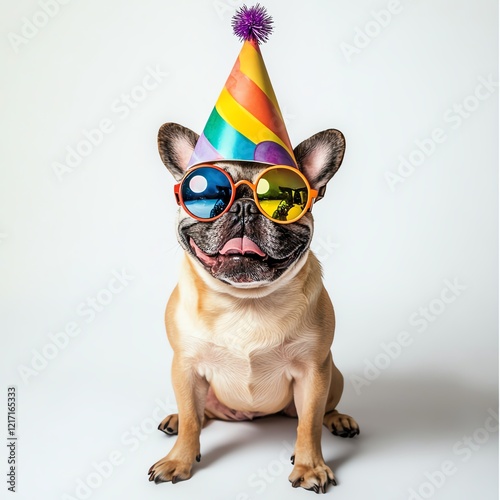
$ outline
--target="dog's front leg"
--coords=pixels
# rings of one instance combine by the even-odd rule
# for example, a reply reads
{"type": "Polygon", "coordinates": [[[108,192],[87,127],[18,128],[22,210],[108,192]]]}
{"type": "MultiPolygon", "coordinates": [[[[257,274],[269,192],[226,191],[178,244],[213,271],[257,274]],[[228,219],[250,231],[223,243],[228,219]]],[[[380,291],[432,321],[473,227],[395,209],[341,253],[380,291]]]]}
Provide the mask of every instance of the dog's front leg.
{"type": "Polygon", "coordinates": [[[149,480],[157,483],[169,481],[173,483],[191,478],[191,467],[195,460],[199,462],[201,458],[200,451],[200,434],[203,423],[205,402],[209,386],[208,382],[194,371],[193,367],[179,356],[175,354],[172,365],[173,383],[178,409],[179,424],[178,431],[178,438],[169,454],[154,464],[149,470],[149,480]]]}
{"type": "Polygon", "coordinates": [[[304,366],[294,378],[293,387],[295,404],[298,416],[297,438],[293,460],[294,467],[289,477],[293,487],[300,487],[317,492],[325,492],[329,483],[336,484],[334,476],[330,468],[325,464],[321,449],[321,438],[323,419],[331,375],[331,357],[330,356],[320,365],[304,366]]]}

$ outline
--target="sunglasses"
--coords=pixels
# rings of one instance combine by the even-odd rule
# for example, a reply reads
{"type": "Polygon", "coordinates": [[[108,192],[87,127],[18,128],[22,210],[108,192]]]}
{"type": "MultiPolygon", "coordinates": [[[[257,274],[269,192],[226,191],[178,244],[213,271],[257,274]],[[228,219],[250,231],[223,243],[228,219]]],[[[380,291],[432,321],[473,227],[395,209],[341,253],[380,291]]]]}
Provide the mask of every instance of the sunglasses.
{"type": "Polygon", "coordinates": [[[215,165],[199,165],[190,169],[183,178],[180,183],[174,186],[174,193],[178,204],[194,219],[207,222],[215,220],[225,214],[231,207],[235,199],[237,187],[244,184],[252,189],[256,205],[262,214],[274,222],[282,224],[292,223],[298,220],[311,208],[313,201],[318,195],[318,191],[311,188],[306,178],[298,169],[287,166],[270,166],[260,173],[254,184],[247,180],[241,180],[235,183],[228,173],[215,165]]]}

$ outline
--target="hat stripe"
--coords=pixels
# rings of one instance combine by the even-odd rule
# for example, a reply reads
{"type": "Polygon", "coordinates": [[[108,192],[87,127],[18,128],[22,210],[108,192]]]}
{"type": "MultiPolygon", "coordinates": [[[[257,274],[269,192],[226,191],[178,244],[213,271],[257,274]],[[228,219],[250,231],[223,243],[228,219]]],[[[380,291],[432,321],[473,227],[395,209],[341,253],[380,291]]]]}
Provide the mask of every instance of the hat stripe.
{"type": "Polygon", "coordinates": [[[189,166],[206,161],[208,157],[213,161],[224,159],[215,148],[211,144],[208,140],[204,133],[202,133],[199,138],[194,151],[188,165],[189,166]]]}
{"type": "Polygon", "coordinates": [[[279,115],[282,118],[281,112],[266,68],[258,45],[248,41],[243,44],[243,46],[239,56],[240,71],[253,81],[267,96],[273,104],[279,115]]]}
{"type": "Polygon", "coordinates": [[[228,159],[241,160],[254,160],[254,155],[256,144],[243,135],[221,117],[216,108],[214,108],[205,127],[204,133],[208,141],[221,157],[228,159]]]}
{"type": "Polygon", "coordinates": [[[278,143],[290,154],[291,152],[287,144],[283,142],[280,138],[270,130],[259,120],[237,102],[226,89],[223,90],[216,104],[216,108],[220,116],[233,128],[255,144],[267,141],[278,143]]]}
{"type": "Polygon", "coordinates": [[[233,98],[238,103],[252,115],[256,117],[259,121],[275,134],[279,137],[288,150],[292,150],[291,143],[279,110],[263,91],[247,76],[240,71],[239,59],[235,65],[229,78],[226,84],[226,88],[233,98]]]}

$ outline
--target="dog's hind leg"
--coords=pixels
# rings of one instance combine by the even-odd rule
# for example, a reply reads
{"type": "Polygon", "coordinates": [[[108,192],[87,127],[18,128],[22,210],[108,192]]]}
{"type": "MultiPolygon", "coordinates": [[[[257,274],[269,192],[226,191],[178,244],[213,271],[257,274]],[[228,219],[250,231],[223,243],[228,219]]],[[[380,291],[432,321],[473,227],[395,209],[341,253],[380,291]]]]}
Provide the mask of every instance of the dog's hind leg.
{"type": "Polygon", "coordinates": [[[158,429],[168,435],[178,435],[178,414],[170,414],[162,420],[158,427],[158,429]]]}
{"type": "MultiPolygon", "coordinates": [[[[210,419],[230,420],[231,421],[251,420],[264,414],[257,412],[244,412],[231,409],[220,402],[211,388],[209,388],[206,399],[203,422],[202,426],[210,419]]],[[[170,414],[162,420],[158,427],[158,429],[168,435],[178,435],[178,414],[170,414]]]]}
{"type": "Polygon", "coordinates": [[[359,425],[350,415],[339,413],[336,409],[338,403],[339,403],[343,390],[344,381],[342,375],[333,362],[331,382],[324,416],[323,423],[332,434],[342,437],[348,437],[352,438],[360,433],[359,425]]]}

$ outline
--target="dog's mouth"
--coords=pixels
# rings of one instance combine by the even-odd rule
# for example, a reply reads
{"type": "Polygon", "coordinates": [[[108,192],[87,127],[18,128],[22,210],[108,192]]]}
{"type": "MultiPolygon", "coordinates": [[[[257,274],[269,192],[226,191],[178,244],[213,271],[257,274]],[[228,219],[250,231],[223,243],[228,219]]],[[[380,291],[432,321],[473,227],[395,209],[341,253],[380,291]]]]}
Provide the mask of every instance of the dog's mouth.
{"type": "Polygon", "coordinates": [[[229,239],[216,254],[209,254],[202,250],[196,243],[192,237],[189,240],[190,246],[198,260],[210,271],[213,276],[219,277],[223,275],[234,283],[249,283],[260,281],[264,270],[266,275],[285,269],[296,258],[297,252],[280,259],[274,258],[269,255],[260,247],[256,243],[246,236],[229,239]]]}
{"type": "Polygon", "coordinates": [[[259,246],[247,237],[243,235],[243,237],[229,239],[217,254],[213,255],[209,255],[201,250],[192,238],[190,238],[190,244],[196,255],[202,262],[208,265],[214,265],[218,259],[231,258],[237,258],[244,256],[261,260],[267,260],[269,257],[259,246]]]}

